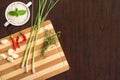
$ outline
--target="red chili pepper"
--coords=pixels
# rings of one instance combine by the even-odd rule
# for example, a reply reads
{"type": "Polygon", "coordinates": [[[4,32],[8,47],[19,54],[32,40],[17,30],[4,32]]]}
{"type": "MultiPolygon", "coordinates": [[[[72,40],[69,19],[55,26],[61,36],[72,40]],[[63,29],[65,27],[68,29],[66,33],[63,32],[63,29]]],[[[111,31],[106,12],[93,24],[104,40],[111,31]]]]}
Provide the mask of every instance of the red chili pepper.
{"type": "Polygon", "coordinates": [[[19,41],[19,37],[18,35],[16,39],[16,43],[18,47],[19,48],[20,48],[19,41]]]}
{"type": "Polygon", "coordinates": [[[17,48],[16,43],[15,39],[11,36],[10,35],[11,41],[12,41],[14,50],[16,50],[16,46],[17,48]]]}
{"type": "Polygon", "coordinates": [[[20,32],[23,38],[23,42],[26,42],[27,38],[26,38],[25,34],[24,34],[20,32]]]}

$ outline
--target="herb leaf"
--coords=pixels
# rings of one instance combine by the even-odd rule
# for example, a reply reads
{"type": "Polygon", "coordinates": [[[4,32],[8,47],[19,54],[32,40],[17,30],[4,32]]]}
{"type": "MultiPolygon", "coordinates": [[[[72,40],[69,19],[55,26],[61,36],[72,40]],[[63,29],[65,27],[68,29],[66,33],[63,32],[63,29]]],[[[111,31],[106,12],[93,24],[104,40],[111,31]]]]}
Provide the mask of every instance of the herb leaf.
{"type": "Polygon", "coordinates": [[[20,10],[18,11],[19,15],[24,15],[26,12],[26,10],[20,10]]]}
{"type": "Polygon", "coordinates": [[[8,14],[12,16],[16,16],[16,17],[24,15],[26,12],[26,10],[18,10],[18,8],[16,8],[15,11],[9,11],[8,14]]]}
{"type": "Polygon", "coordinates": [[[10,15],[13,16],[17,15],[15,11],[11,11],[7,13],[10,15]]]}
{"type": "Polygon", "coordinates": [[[17,7],[15,10],[17,13],[19,11],[17,7]]]}
{"type": "Polygon", "coordinates": [[[55,44],[56,43],[55,39],[58,37],[60,37],[61,32],[60,31],[55,34],[51,34],[49,30],[46,30],[45,33],[45,37],[43,46],[41,50],[41,56],[44,56],[44,54],[47,49],[51,44],[55,44]]]}

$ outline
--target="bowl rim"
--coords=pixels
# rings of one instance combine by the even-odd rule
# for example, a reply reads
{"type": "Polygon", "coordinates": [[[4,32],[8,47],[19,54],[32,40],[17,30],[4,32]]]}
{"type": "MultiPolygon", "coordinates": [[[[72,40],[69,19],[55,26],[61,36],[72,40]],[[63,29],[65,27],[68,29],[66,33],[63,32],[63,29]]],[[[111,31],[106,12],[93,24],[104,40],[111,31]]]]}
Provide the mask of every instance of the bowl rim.
{"type": "Polygon", "coordinates": [[[14,26],[21,26],[27,23],[30,18],[30,11],[28,7],[27,7],[25,3],[19,1],[15,1],[15,2],[10,3],[7,7],[5,11],[5,15],[6,19],[8,22],[9,23],[14,26]],[[8,14],[8,8],[12,5],[17,3],[18,4],[19,3],[25,6],[27,11],[27,18],[24,22],[19,24],[15,24],[10,21],[7,16],[8,14]]]}

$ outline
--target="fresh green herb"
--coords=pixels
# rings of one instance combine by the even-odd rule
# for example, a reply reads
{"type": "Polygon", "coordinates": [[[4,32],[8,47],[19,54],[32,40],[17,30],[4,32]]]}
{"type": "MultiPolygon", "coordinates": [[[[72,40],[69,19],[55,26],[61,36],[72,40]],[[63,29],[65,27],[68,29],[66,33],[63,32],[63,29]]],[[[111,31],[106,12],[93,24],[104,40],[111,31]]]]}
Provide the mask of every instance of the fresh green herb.
{"type": "Polygon", "coordinates": [[[60,31],[55,34],[51,34],[49,30],[46,30],[45,35],[44,43],[42,48],[41,51],[41,56],[44,56],[44,54],[48,47],[52,44],[56,43],[55,40],[57,37],[58,36],[59,37],[61,32],[60,31]]]}
{"type": "Polygon", "coordinates": [[[9,11],[8,14],[12,16],[16,16],[16,17],[24,15],[26,12],[26,10],[18,10],[18,8],[16,8],[15,11],[9,11]]]}
{"type": "Polygon", "coordinates": [[[32,26],[33,26],[31,32],[30,33],[30,37],[27,43],[27,44],[24,55],[22,62],[21,67],[25,67],[24,66],[26,62],[26,70],[28,70],[28,61],[29,55],[31,52],[32,51],[33,51],[32,56],[32,72],[35,73],[35,65],[34,64],[35,60],[35,56],[36,52],[35,53],[36,47],[36,42],[38,38],[38,33],[41,27],[42,22],[43,23],[50,12],[52,10],[59,0],[39,0],[39,6],[38,11],[35,22],[34,23],[32,26]]]}

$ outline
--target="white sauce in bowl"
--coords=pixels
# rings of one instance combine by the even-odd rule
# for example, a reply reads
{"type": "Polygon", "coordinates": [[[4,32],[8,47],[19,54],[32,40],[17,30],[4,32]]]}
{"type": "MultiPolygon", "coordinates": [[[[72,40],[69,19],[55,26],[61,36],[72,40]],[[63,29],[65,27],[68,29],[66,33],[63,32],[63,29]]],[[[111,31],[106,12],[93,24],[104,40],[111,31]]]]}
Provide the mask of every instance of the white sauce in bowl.
{"type": "Polygon", "coordinates": [[[29,19],[30,15],[30,13],[28,7],[26,7],[24,3],[19,2],[15,2],[11,4],[7,7],[6,12],[6,17],[9,23],[11,23],[13,25],[19,25],[17,26],[25,24],[29,19]],[[16,7],[18,10],[26,10],[26,13],[23,15],[17,16],[19,17],[9,15],[8,12],[11,11],[15,11],[16,7]]]}

